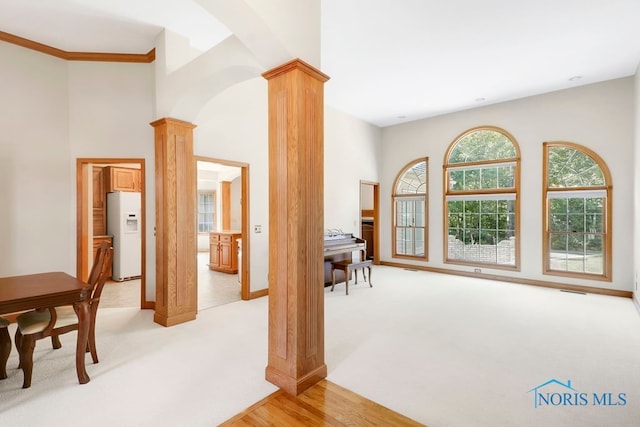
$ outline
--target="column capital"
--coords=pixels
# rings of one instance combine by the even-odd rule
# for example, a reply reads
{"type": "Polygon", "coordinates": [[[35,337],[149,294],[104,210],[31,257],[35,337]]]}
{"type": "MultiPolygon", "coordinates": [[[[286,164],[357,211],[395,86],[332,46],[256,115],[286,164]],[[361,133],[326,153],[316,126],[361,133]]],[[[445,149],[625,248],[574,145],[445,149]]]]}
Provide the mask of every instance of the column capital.
{"type": "Polygon", "coordinates": [[[178,125],[188,128],[194,128],[198,126],[194,124],[189,122],[177,119],[166,117],[154,121],[149,124],[154,128],[163,125],[167,125],[171,124],[178,125]]]}
{"type": "Polygon", "coordinates": [[[294,70],[299,70],[324,83],[329,80],[329,76],[328,76],[309,64],[297,58],[263,73],[262,75],[265,79],[269,80],[294,70]]]}

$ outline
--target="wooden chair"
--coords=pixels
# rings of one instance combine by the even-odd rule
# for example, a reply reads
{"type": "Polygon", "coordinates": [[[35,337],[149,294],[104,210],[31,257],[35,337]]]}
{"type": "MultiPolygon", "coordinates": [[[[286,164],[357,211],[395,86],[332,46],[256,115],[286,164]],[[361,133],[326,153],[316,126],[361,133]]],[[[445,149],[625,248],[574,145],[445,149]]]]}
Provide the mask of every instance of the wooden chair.
{"type": "MultiPolygon", "coordinates": [[[[21,314],[16,319],[18,326],[15,337],[15,342],[19,355],[19,366],[23,371],[24,375],[23,388],[30,388],[33,365],[33,353],[36,341],[51,336],[53,349],[58,349],[62,346],[58,335],[79,329],[78,320],[74,306],[63,306],[61,307],[51,307],[41,310],[36,310],[21,314]]],[[[102,242],[98,248],[90,274],[88,282],[91,286],[91,290],[89,299],[90,323],[87,348],[86,352],[91,352],[93,362],[98,364],[98,359],[95,340],[95,324],[100,296],[107,278],[112,258],[113,250],[107,242],[102,242]]]]}
{"type": "Polygon", "coordinates": [[[10,354],[11,348],[11,340],[8,331],[8,327],[10,323],[6,318],[0,317],[0,379],[7,379],[6,364],[8,360],[10,354]]]}

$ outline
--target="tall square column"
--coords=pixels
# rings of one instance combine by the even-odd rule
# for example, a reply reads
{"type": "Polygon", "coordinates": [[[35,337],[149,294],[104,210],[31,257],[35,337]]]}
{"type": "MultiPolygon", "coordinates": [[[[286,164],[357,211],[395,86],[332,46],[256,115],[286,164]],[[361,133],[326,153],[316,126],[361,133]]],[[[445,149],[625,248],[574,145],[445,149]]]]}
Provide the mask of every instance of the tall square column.
{"type": "Polygon", "coordinates": [[[268,81],[269,130],[269,352],[266,379],[291,394],[297,395],[326,376],[327,370],[324,359],[324,284],[323,255],[323,161],[323,117],[324,107],[323,86],[328,77],[304,62],[296,59],[263,74],[268,81]]]}
{"type": "Polygon", "coordinates": [[[155,133],[156,202],[156,297],[154,321],[164,326],[169,326],[195,319],[197,312],[197,257],[195,203],[196,184],[193,151],[193,124],[170,118],[164,118],[151,123],[155,133]]]}

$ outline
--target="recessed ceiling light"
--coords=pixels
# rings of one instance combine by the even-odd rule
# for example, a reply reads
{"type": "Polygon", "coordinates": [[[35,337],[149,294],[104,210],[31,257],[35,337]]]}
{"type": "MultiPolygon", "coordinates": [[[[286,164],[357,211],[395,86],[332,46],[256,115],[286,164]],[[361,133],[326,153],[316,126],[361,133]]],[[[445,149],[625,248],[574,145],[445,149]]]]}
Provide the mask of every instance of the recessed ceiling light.
{"type": "Polygon", "coordinates": [[[474,100],[477,102],[482,102],[486,100],[484,97],[479,97],[474,100]]]}
{"type": "Polygon", "coordinates": [[[570,81],[576,81],[581,79],[583,77],[581,76],[572,76],[574,77],[570,77],[569,80],[570,81]]]}

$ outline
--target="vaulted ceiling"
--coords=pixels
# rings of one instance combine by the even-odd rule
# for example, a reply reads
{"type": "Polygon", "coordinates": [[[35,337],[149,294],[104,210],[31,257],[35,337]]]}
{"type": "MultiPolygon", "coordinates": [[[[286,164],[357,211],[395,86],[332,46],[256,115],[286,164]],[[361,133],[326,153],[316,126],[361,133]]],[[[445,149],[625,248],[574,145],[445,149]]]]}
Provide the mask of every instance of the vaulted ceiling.
{"type": "MultiPolygon", "coordinates": [[[[640,0],[446,0],[322,0],[322,71],[332,77],[325,86],[325,98],[328,105],[379,126],[385,126],[576,86],[633,75],[640,61],[640,0]]],[[[68,51],[144,54],[154,47],[156,37],[164,27],[187,38],[195,48],[206,50],[227,37],[230,31],[200,6],[197,0],[0,0],[0,31],[68,51]]]]}

